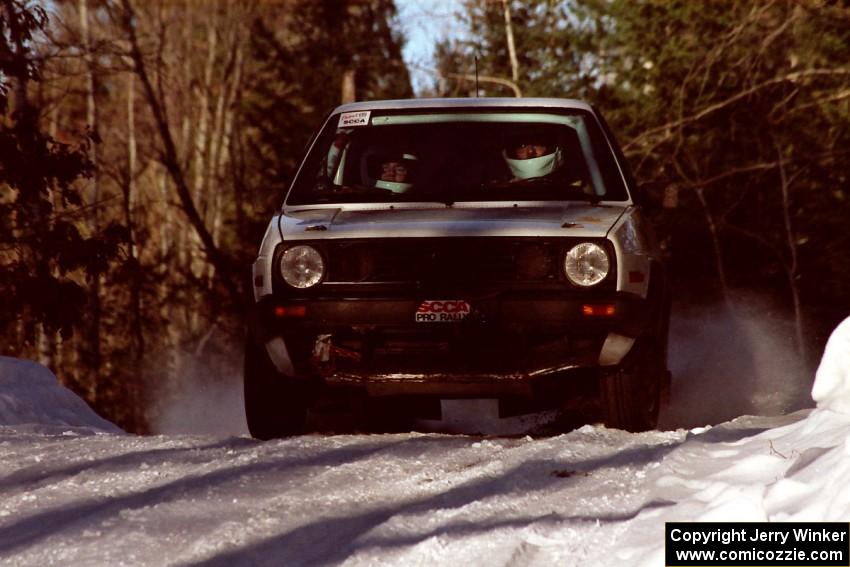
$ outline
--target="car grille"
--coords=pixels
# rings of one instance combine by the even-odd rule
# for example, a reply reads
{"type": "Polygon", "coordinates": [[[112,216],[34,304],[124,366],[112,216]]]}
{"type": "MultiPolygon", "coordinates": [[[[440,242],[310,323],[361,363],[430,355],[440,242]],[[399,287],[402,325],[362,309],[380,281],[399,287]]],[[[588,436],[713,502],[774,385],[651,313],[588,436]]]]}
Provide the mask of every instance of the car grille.
{"type": "Polygon", "coordinates": [[[441,238],[437,239],[405,239],[333,242],[328,242],[325,250],[329,264],[328,274],[325,281],[331,283],[371,283],[447,281],[464,282],[556,281],[561,279],[564,242],[535,239],[502,239],[498,238],[466,239],[441,238]]]}

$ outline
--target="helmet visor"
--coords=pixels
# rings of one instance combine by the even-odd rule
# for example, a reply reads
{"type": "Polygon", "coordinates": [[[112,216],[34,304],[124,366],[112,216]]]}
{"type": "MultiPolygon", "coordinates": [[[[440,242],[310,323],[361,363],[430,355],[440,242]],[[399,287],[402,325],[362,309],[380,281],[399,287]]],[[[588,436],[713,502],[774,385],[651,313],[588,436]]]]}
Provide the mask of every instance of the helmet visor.
{"type": "Polygon", "coordinates": [[[397,183],[410,183],[414,181],[416,177],[418,166],[416,157],[411,154],[379,154],[370,156],[367,161],[368,175],[371,179],[397,183]]]}
{"type": "Polygon", "coordinates": [[[544,132],[533,132],[519,133],[508,136],[505,145],[505,152],[508,158],[513,159],[529,159],[538,158],[544,155],[550,154],[555,151],[556,144],[553,136],[544,132]]]}

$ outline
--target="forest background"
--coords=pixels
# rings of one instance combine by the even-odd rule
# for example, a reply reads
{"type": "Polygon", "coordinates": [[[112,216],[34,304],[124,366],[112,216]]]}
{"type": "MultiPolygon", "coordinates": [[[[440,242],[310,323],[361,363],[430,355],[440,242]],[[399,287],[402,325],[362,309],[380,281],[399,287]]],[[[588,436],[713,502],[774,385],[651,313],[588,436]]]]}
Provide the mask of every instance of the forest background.
{"type": "MultiPolygon", "coordinates": [[[[0,0],[0,354],[41,360],[102,415],[130,432],[149,433],[160,394],[191,375],[213,382],[239,376],[245,310],[250,300],[249,269],[269,217],[280,204],[310,135],[331,108],[344,101],[414,97],[402,50],[405,40],[393,0],[59,0],[47,2],[0,0]]],[[[676,307],[699,305],[735,312],[743,307],[789,321],[783,345],[811,367],[832,328],[850,313],[850,230],[850,5],[834,1],[466,0],[457,5],[462,34],[437,43],[430,83],[418,96],[475,96],[476,59],[479,96],[548,96],[586,99],[599,106],[617,133],[637,178],[653,197],[663,245],[674,268],[676,307]]]]}

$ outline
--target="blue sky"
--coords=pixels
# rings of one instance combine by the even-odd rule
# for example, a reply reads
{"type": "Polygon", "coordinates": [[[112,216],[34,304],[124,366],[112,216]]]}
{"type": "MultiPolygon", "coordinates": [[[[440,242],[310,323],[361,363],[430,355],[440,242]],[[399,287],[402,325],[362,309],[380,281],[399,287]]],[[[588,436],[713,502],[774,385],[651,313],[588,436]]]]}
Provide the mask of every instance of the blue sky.
{"type": "Polygon", "coordinates": [[[461,29],[457,14],[462,8],[461,0],[396,0],[401,25],[407,39],[403,54],[405,61],[410,69],[414,90],[419,94],[424,88],[433,84],[434,76],[429,70],[434,68],[433,57],[435,44],[440,40],[460,35],[461,29]]]}

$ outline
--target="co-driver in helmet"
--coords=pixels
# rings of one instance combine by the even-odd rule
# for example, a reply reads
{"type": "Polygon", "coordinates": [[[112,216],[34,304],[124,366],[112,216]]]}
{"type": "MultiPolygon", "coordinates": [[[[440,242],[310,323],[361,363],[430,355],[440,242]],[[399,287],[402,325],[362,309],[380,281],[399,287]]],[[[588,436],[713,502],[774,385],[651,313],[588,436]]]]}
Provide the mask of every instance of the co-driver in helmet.
{"type": "Polygon", "coordinates": [[[557,171],[563,164],[563,154],[561,149],[556,143],[554,137],[544,132],[527,131],[517,133],[507,139],[502,155],[515,181],[543,177],[557,171]]]}

